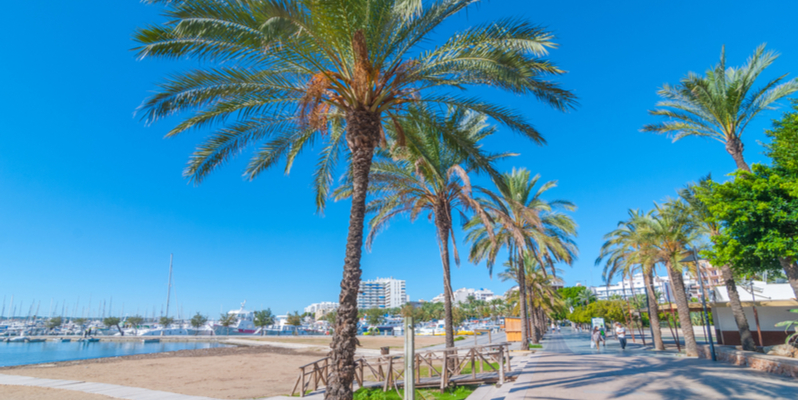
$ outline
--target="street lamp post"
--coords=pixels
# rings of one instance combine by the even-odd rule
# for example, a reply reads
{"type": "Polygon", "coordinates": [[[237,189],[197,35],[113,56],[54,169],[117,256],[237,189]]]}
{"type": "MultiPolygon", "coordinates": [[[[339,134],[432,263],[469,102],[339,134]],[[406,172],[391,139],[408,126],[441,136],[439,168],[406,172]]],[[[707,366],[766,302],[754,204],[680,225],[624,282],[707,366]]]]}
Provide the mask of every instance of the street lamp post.
{"type": "Polygon", "coordinates": [[[711,332],[710,323],[708,318],[706,302],[704,285],[699,265],[699,260],[697,254],[696,248],[694,246],[692,249],[692,255],[680,261],[694,261],[696,268],[697,276],[700,283],[702,297],[701,295],[703,310],[703,316],[706,327],[709,339],[711,357],[712,361],[716,361],[714,342],[713,337],[711,332]]]}

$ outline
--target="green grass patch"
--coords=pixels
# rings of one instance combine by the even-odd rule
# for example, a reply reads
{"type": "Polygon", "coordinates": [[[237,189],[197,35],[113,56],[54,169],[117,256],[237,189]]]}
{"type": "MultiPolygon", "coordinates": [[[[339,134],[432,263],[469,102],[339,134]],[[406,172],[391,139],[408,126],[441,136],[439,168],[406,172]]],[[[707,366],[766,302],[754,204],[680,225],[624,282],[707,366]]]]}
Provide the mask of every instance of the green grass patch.
{"type": "Polygon", "coordinates": [[[533,348],[540,349],[543,347],[541,344],[529,344],[529,348],[533,348]]]}
{"type": "MultiPolygon", "coordinates": [[[[465,400],[478,386],[468,386],[448,387],[443,394],[437,389],[417,389],[417,398],[421,400],[465,400]]],[[[354,400],[403,400],[404,389],[400,389],[399,394],[394,390],[384,392],[379,388],[367,389],[369,388],[361,388],[353,393],[354,400]]]]}
{"type": "Polygon", "coordinates": [[[464,340],[466,339],[462,336],[457,336],[459,337],[454,338],[454,341],[459,341],[464,340]]]}

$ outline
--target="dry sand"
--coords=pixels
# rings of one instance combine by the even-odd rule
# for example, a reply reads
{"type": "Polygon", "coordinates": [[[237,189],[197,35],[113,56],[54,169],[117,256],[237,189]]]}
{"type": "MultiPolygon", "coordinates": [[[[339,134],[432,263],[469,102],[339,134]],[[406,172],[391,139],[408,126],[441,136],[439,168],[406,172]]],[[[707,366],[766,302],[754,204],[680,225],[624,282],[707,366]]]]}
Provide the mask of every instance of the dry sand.
{"type": "MultiPolygon", "coordinates": [[[[396,337],[390,336],[357,336],[362,348],[369,349],[378,349],[381,347],[386,347],[402,349],[404,345],[404,337],[400,336],[396,337]]],[[[279,342],[286,343],[298,343],[325,346],[329,346],[332,337],[308,337],[298,336],[294,337],[290,336],[265,336],[257,338],[247,338],[251,340],[279,342]]],[[[415,336],[415,347],[417,349],[445,343],[445,336],[415,336]]]]}
{"type": "MultiPolygon", "coordinates": [[[[0,368],[0,373],[45,378],[75,380],[113,384],[223,399],[234,399],[253,398],[289,394],[298,376],[298,367],[325,357],[325,352],[311,349],[302,351],[264,346],[252,347],[229,347],[161,353],[38,365],[0,368]]],[[[50,398],[46,397],[23,397],[21,393],[18,397],[0,397],[5,398],[50,398]]],[[[52,399],[71,399],[74,397],[57,397],[52,399]]],[[[87,396],[74,399],[96,399],[87,396]]]]}
{"type": "Polygon", "coordinates": [[[114,398],[103,395],[85,393],[81,392],[61,389],[44,388],[27,386],[5,385],[0,385],[0,400],[113,400],[114,398]]]}

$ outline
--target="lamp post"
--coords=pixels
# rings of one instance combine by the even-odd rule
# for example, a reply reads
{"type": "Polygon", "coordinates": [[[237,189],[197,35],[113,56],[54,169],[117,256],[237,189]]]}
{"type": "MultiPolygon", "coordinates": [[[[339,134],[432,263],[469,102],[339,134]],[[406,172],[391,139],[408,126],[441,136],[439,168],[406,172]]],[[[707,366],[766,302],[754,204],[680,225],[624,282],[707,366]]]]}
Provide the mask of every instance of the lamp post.
{"type": "Polygon", "coordinates": [[[712,361],[716,361],[714,342],[711,330],[707,312],[705,293],[704,285],[699,265],[699,260],[697,254],[696,248],[692,246],[692,254],[680,261],[685,262],[694,261],[696,268],[697,276],[700,283],[701,288],[703,312],[703,316],[709,339],[711,357],[712,361]]]}

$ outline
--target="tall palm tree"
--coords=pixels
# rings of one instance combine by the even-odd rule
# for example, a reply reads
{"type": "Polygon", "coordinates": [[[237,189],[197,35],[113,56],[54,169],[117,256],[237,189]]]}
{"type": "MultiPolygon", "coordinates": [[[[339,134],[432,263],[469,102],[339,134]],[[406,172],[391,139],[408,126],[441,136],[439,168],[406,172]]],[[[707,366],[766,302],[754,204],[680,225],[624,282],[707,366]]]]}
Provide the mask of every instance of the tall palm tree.
{"type": "MultiPolygon", "coordinates": [[[[411,113],[422,114],[412,120],[401,122],[400,127],[404,132],[406,147],[396,147],[372,164],[369,192],[371,199],[367,205],[367,212],[374,215],[369,222],[369,232],[365,245],[370,249],[375,238],[395,217],[406,215],[413,221],[421,214],[428,212],[435,225],[443,272],[446,348],[454,348],[452,291],[450,265],[451,258],[449,244],[452,239],[454,260],[458,266],[460,261],[453,231],[453,213],[457,212],[465,218],[467,213],[475,212],[488,227],[492,222],[474,197],[469,172],[486,171],[496,176],[491,164],[508,154],[490,154],[480,149],[479,141],[494,133],[495,129],[487,124],[485,116],[459,109],[451,109],[446,116],[438,116],[429,110],[413,109],[411,113]]],[[[334,199],[348,198],[352,193],[352,179],[347,179],[344,185],[335,191],[334,199]]]]}
{"type": "Polygon", "coordinates": [[[653,342],[656,350],[664,350],[663,341],[661,335],[658,313],[658,302],[652,287],[654,263],[652,259],[652,249],[647,242],[638,220],[645,215],[638,210],[630,209],[628,213],[629,218],[618,223],[618,228],[604,236],[606,242],[602,245],[600,254],[596,260],[596,265],[601,263],[603,259],[607,259],[602,276],[607,280],[618,273],[629,277],[631,290],[634,297],[632,277],[638,271],[642,273],[650,306],[648,310],[651,326],[657,326],[653,331],[653,342]]]}
{"type": "Polygon", "coordinates": [[[523,20],[508,19],[471,27],[435,46],[419,47],[432,41],[433,31],[477,0],[364,0],[335,1],[331,0],[151,0],[165,6],[165,22],[139,29],[133,38],[142,45],[136,49],[140,58],[195,59],[204,62],[199,69],[170,76],[142,106],[145,121],[152,122],[177,114],[187,115],[167,136],[210,127],[217,129],[198,147],[190,159],[184,174],[196,183],[247,147],[256,149],[243,175],[250,179],[285,159],[287,173],[299,153],[320,141],[324,142],[315,177],[318,209],[323,209],[335,165],[341,154],[348,151],[353,175],[353,193],[336,325],[332,341],[332,378],[327,381],[326,399],[351,400],[357,327],[357,304],[367,189],[374,150],[385,142],[385,126],[404,118],[407,106],[420,103],[460,107],[483,113],[540,144],[545,140],[520,114],[476,98],[454,94],[452,90],[479,84],[535,98],[561,111],[574,106],[574,96],[548,79],[564,72],[543,58],[554,45],[552,34],[523,20]]]}
{"type": "MultiPolygon", "coordinates": [[[[540,264],[551,268],[551,273],[555,275],[555,263],[560,262],[571,264],[576,256],[578,250],[572,238],[577,234],[577,224],[561,210],[573,211],[576,207],[570,202],[560,200],[548,201],[542,198],[543,194],[557,185],[555,181],[546,182],[536,189],[540,175],[532,177],[527,169],[515,169],[510,173],[506,173],[495,180],[499,195],[483,188],[477,190],[483,194],[480,201],[483,208],[491,217],[494,222],[492,229],[488,229],[480,220],[474,218],[468,223],[469,231],[465,240],[472,243],[469,259],[475,263],[485,259],[491,275],[493,265],[500,250],[506,248],[509,255],[509,263],[517,266],[517,282],[525,282],[524,258],[526,251],[530,251],[540,264]]],[[[522,324],[522,349],[528,349],[528,313],[526,285],[521,284],[519,291],[520,315],[522,324]]]]}
{"type": "MultiPolygon", "coordinates": [[[[532,343],[538,343],[543,333],[543,321],[540,311],[554,312],[559,306],[563,306],[563,302],[558,301],[559,297],[552,284],[560,282],[556,276],[549,276],[529,251],[526,251],[522,259],[525,272],[524,276],[529,309],[528,310],[532,320],[528,324],[532,327],[531,334],[532,343]]],[[[504,262],[505,270],[497,275],[503,281],[511,280],[520,285],[518,270],[518,265],[508,262],[504,262]]]]}
{"type": "MultiPolygon", "coordinates": [[[[720,226],[715,220],[706,206],[697,196],[697,192],[710,192],[713,181],[710,176],[706,176],[696,184],[692,184],[679,191],[679,195],[686,205],[686,211],[696,219],[697,223],[703,225],[709,236],[712,237],[719,235],[720,226]]],[[[729,265],[718,266],[722,274],[730,301],[731,309],[739,332],[740,342],[745,350],[755,351],[755,343],[739,296],[737,287],[733,272],[729,265]]]]}
{"type": "Polygon", "coordinates": [[[697,357],[698,355],[683,278],[683,265],[681,261],[702,233],[695,220],[672,201],[662,205],[656,205],[655,214],[643,216],[640,220],[645,230],[644,234],[652,252],[652,256],[655,261],[663,263],[668,273],[678,313],[686,349],[686,355],[690,357],[697,357]]]}
{"type": "Polygon", "coordinates": [[[777,59],[778,54],[771,51],[765,51],[765,45],[760,45],[742,68],[726,67],[725,49],[723,46],[720,62],[703,76],[690,72],[675,86],[666,84],[657,93],[664,99],[656,105],[663,108],[650,111],[652,115],[665,117],[669,120],[660,123],[645,125],[641,131],[672,134],[674,142],[688,136],[708,137],[723,143],[735,161],[738,169],[750,172],[750,169],[743,156],[744,147],[741,138],[746,127],[757,114],[766,109],[771,109],[774,103],[797,91],[797,78],[781,83],[788,73],[770,81],[761,88],[754,88],[755,82],[762,72],[777,59]]]}

